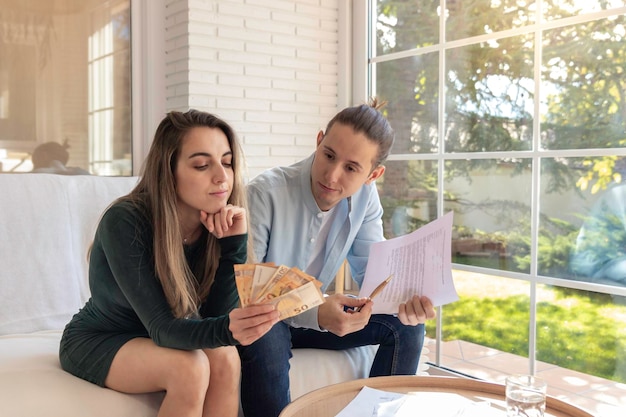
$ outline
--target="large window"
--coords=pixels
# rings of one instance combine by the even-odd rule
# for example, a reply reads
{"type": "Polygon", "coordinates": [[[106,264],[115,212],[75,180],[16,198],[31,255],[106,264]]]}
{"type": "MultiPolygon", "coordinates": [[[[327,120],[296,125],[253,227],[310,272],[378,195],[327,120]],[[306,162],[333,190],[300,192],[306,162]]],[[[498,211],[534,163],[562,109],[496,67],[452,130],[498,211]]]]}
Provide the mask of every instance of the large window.
{"type": "MultiPolygon", "coordinates": [[[[623,1],[563,0],[440,0],[370,0],[369,93],[387,101],[386,114],[397,134],[384,178],[378,183],[385,210],[385,231],[387,238],[407,233],[449,211],[454,211],[453,263],[460,301],[441,308],[439,322],[428,327],[428,335],[437,340],[436,364],[454,369],[458,364],[442,350],[448,341],[462,341],[522,357],[525,363],[490,363],[504,372],[542,372],[545,377],[561,368],[609,381],[626,383],[626,126],[626,7],[623,1]]],[[[480,377],[478,370],[468,367],[462,371],[480,377]]]]}
{"type": "Polygon", "coordinates": [[[0,0],[0,172],[49,172],[69,174],[130,175],[132,171],[131,154],[131,131],[130,0],[44,0],[28,1],[0,0]]]}

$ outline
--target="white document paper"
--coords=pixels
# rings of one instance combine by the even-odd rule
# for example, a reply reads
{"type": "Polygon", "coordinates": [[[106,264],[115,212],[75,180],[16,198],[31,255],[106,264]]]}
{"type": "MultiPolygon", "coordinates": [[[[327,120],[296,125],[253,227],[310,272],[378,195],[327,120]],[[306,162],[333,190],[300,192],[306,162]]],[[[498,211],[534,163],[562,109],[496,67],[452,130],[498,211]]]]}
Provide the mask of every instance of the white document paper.
{"type": "Polygon", "coordinates": [[[504,410],[493,407],[488,400],[482,401],[474,401],[459,394],[444,392],[412,392],[406,395],[406,398],[397,412],[394,417],[432,416],[443,417],[502,417],[506,414],[504,410]]]}
{"type": "Polygon", "coordinates": [[[392,273],[393,277],[381,293],[374,298],[373,314],[397,314],[400,303],[406,303],[413,295],[427,296],[435,307],[459,300],[453,281],[451,266],[451,242],[453,211],[406,235],[372,244],[363,283],[358,297],[368,297],[376,287],[392,273]]]}
{"type": "Polygon", "coordinates": [[[364,386],[353,400],[334,417],[353,417],[357,416],[376,417],[392,417],[396,415],[399,409],[406,398],[406,394],[383,391],[364,386]]]}
{"type": "Polygon", "coordinates": [[[498,417],[502,416],[502,410],[492,407],[489,401],[473,401],[459,394],[444,392],[413,392],[406,394],[384,391],[364,386],[353,400],[334,417],[352,417],[356,416],[377,417],[405,417],[426,416],[449,417],[498,417]]]}

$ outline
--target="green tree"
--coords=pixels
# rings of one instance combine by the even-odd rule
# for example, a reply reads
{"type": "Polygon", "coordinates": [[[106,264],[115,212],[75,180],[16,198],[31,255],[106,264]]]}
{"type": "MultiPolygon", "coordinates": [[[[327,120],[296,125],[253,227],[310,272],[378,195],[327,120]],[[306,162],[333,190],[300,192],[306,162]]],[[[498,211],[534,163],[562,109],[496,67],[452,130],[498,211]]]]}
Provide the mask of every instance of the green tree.
{"type": "MultiPolygon", "coordinates": [[[[389,102],[387,114],[398,136],[393,153],[432,153],[442,146],[449,152],[531,150],[533,118],[528,106],[534,98],[534,33],[451,49],[446,53],[446,80],[445,115],[439,115],[439,58],[435,52],[377,64],[377,94],[389,102]],[[445,132],[438,132],[439,117],[445,117],[445,132]]],[[[546,31],[543,38],[542,83],[547,95],[545,99],[547,111],[541,121],[541,145],[547,149],[624,147],[626,105],[624,101],[626,79],[623,75],[626,53],[623,15],[546,31]]],[[[382,0],[377,2],[377,55],[385,55],[429,46],[439,42],[439,1],[382,0]]],[[[520,27],[534,22],[534,14],[515,0],[465,0],[447,2],[446,34],[449,40],[520,27]]],[[[594,190],[605,188],[609,183],[622,180],[617,171],[626,163],[619,157],[589,157],[584,166],[570,166],[567,160],[545,161],[550,191],[595,186],[594,190]]],[[[550,0],[544,3],[548,21],[577,14],[574,1],[550,0]]],[[[466,175],[474,169],[496,164],[495,160],[478,159],[455,165],[455,171],[445,171],[450,176],[466,175]]],[[[396,180],[382,191],[389,196],[401,197],[410,184],[396,180]]],[[[396,164],[387,175],[407,179],[408,164],[396,164]]],[[[519,166],[518,171],[528,168],[529,159],[512,161],[519,166]]]]}
{"type": "MultiPolygon", "coordinates": [[[[626,143],[626,78],[623,73],[626,62],[626,17],[620,15],[543,31],[540,45],[535,44],[535,32],[474,43],[447,50],[443,60],[434,52],[376,63],[377,95],[388,101],[387,116],[396,131],[395,154],[431,154],[443,147],[449,153],[520,151],[533,150],[533,125],[540,123],[540,145],[542,149],[599,149],[624,147],[626,143]],[[541,120],[534,120],[535,83],[541,83],[541,120]],[[440,82],[445,85],[444,107],[440,106],[440,82]],[[542,46],[541,63],[535,63],[535,49],[542,46]],[[540,80],[534,80],[536,65],[540,65],[540,80]],[[442,61],[446,67],[442,73],[439,69],[442,61]],[[445,74],[445,80],[439,80],[439,73],[445,74]]],[[[376,51],[378,56],[400,53],[440,43],[438,1],[381,0],[377,2],[377,36],[376,51]]],[[[446,2],[445,32],[448,41],[522,27],[536,22],[534,12],[515,0],[465,0],[446,2]]],[[[586,190],[596,193],[621,180],[621,171],[626,169],[626,158],[615,155],[601,155],[591,153],[585,158],[540,158],[542,188],[550,193],[582,192],[586,190]]],[[[425,221],[435,218],[437,211],[437,164],[425,158],[421,162],[397,161],[389,164],[381,190],[390,217],[396,206],[429,207],[419,212],[425,221]]],[[[538,260],[540,271],[564,277],[568,275],[568,252],[573,248],[577,227],[564,226],[554,233],[552,226],[560,221],[541,216],[538,260]]],[[[474,172],[485,172],[505,162],[513,175],[532,171],[533,158],[489,158],[482,157],[448,162],[444,168],[445,179],[463,177],[470,181],[474,172]]],[[[530,221],[522,224],[502,223],[502,230],[509,232],[508,250],[517,256],[515,270],[527,270],[530,264],[530,221]]],[[[516,220],[505,200],[468,201],[445,189],[445,200],[460,210],[482,210],[495,218],[516,220]]],[[[575,6],[581,2],[549,0],[542,4],[547,21],[579,14],[575,6]]],[[[607,8],[606,2],[598,2],[600,7],[607,8]]]]}

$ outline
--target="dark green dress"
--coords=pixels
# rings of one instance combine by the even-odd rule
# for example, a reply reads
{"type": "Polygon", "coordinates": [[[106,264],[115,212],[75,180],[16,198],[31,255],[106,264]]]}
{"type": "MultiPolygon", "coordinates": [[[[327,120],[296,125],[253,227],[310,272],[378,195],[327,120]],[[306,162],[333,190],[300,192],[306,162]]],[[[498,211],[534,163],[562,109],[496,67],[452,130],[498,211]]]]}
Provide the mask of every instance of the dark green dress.
{"type": "MultiPolygon", "coordinates": [[[[180,319],[173,316],[155,272],[153,257],[153,235],[151,225],[130,202],[118,202],[104,213],[97,230],[90,256],[89,279],[91,297],[84,306],[71,320],[65,328],[60,345],[60,361],[64,370],[103,387],[113,359],[123,344],[136,337],[151,338],[158,346],[189,350],[238,344],[228,329],[229,321],[228,313],[237,306],[239,301],[235,283],[233,265],[246,262],[247,234],[220,239],[221,253],[220,263],[209,295],[200,308],[201,319],[180,319]]],[[[199,255],[206,247],[206,230],[196,243],[184,248],[187,260],[191,267],[199,255]]]]}

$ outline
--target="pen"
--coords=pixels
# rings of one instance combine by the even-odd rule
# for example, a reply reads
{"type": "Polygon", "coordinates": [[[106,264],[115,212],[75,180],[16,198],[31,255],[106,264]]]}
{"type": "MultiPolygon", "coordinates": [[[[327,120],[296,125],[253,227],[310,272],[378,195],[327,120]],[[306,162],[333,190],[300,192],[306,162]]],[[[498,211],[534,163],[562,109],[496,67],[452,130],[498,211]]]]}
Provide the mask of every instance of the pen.
{"type": "MultiPolygon", "coordinates": [[[[389,282],[393,277],[393,274],[391,274],[374,289],[368,298],[371,300],[382,291],[389,282]]],[[[356,312],[360,311],[361,307],[357,307],[354,311],[356,312]]]]}

